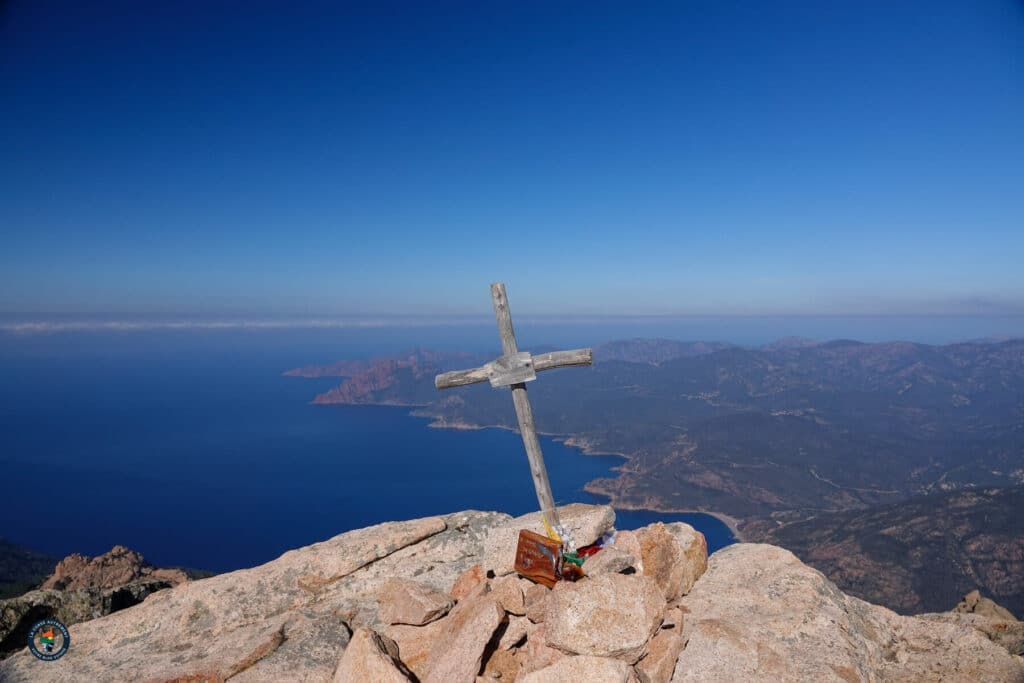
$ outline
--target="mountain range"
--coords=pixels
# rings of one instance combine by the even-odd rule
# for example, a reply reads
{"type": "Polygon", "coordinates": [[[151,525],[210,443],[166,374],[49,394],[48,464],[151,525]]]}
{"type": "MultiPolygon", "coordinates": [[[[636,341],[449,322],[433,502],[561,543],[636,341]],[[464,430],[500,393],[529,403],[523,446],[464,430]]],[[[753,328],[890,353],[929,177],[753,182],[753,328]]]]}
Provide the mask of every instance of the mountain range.
{"type": "MultiPolygon", "coordinates": [[[[588,452],[615,453],[625,457],[614,476],[593,481],[586,487],[620,506],[668,511],[699,510],[723,513],[741,519],[740,530],[748,540],[768,540],[793,550],[848,591],[905,612],[946,610],[973,586],[1020,614],[1024,606],[1024,520],[1015,515],[993,522],[993,512],[1015,501],[1024,483],[1024,340],[990,340],[942,346],[897,342],[871,344],[848,340],[826,342],[789,338],[761,348],[747,348],[724,343],[637,339],[597,346],[593,367],[548,371],[528,386],[539,431],[559,435],[588,452]],[[964,564],[975,546],[961,542],[987,536],[996,561],[964,564]],[[935,512],[957,505],[955,534],[935,512]],[[879,574],[882,567],[908,574],[904,582],[879,574]],[[851,554],[838,563],[826,548],[851,554]],[[934,581],[940,573],[957,579],[934,581]]],[[[420,351],[331,367],[342,380],[337,387],[312,399],[319,404],[406,404],[441,427],[515,426],[515,416],[504,393],[481,384],[438,393],[432,379],[439,372],[481,364],[499,355],[448,354],[420,351]]],[[[328,377],[330,370],[305,367],[288,374],[328,377]]]]}

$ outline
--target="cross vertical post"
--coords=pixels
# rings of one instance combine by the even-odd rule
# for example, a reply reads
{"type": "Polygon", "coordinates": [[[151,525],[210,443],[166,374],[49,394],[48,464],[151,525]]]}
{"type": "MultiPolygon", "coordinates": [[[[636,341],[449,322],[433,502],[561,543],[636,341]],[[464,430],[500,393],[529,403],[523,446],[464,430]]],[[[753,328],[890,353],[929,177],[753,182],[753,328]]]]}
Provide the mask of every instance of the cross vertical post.
{"type": "MultiPolygon", "coordinates": [[[[557,351],[534,356],[528,352],[520,352],[517,346],[504,284],[495,282],[491,287],[492,301],[502,346],[503,356],[478,368],[443,373],[435,377],[435,388],[442,389],[488,381],[494,387],[510,386],[521,436],[526,450],[537,497],[545,527],[552,538],[566,534],[560,523],[534,422],[531,404],[527,395],[526,382],[536,380],[536,372],[549,369],[592,364],[592,350],[588,348],[569,351],[557,351]]],[[[574,549],[570,538],[560,538],[570,551],[574,549]]]]}
{"type": "MultiPolygon", "coordinates": [[[[533,418],[532,407],[528,397],[525,382],[519,382],[511,385],[511,391],[520,431],[529,463],[538,501],[546,526],[556,529],[561,527],[533,418]]],[[[509,357],[515,356],[518,351],[507,298],[504,283],[495,283],[491,285],[492,299],[504,356],[509,357]]]]}

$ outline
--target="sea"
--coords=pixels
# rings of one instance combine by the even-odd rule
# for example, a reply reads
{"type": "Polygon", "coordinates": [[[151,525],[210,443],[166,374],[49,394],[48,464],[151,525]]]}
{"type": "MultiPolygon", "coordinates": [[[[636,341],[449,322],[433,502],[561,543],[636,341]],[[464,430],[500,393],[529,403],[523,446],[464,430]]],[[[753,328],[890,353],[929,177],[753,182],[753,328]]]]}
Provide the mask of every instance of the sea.
{"type": "MultiPolygon", "coordinates": [[[[498,428],[468,431],[429,428],[427,419],[410,416],[407,406],[312,406],[311,399],[340,380],[284,377],[281,372],[294,367],[398,352],[412,348],[498,352],[493,320],[471,325],[378,324],[325,327],[251,325],[243,321],[228,325],[44,326],[36,328],[0,327],[0,536],[58,557],[74,552],[95,556],[118,544],[141,551],[152,564],[222,572],[264,563],[286,551],[368,525],[472,509],[524,514],[538,507],[519,434],[498,428]]],[[[643,336],[758,344],[791,334],[865,339],[915,338],[936,343],[970,335],[942,320],[920,335],[918,320],[901,332],[885,321],[868,330],[862,320],[794,324],[769,318],[746,326],[727,320],[683,321],[674,328],[661,321],[518,326],[521,349],[551,344],[565,349],[595,345],[607,340],[643,336]]],[[[544,436],[541,443],[557,502],[604,502],[582,488],[593,478],[611,476],[622,457],[589,455],[544,436]]],[[[635,528],[657,521],[686,521],[705,533],[712,552],[736,541],[726,524],[712,515],[617,510],[617,528],[635,528]]]]}
{"type": "MultiPolygon", "coordinates": [[[[157,566],[179,566],[221,573],[270,561],[286,551],[372,524],[474,509],[521,515],[538,507],[520,435],[503,429],[459,430],[430,428],[428,419],[411,416],[408,406],[312,406],[311,399],[340,380],[284,377],[281,373],[291,367],[402,350],[417,336],[408,331],[378,330],[308,334],[268,331],[142,331],[32,335],[4,339],[0,359],[0,536],[58,557],[74,552],[95,556],[119,544],[137,550],[157,566]]],[[[556,502],[607,502],[582,487],[624,461],[620,456],[588,456],[549,437],[540,438],[556,502]]],[[[711,515],[618,510],[617,529],[637,528],[658,520],[688,522],[705,533],[712,551],[735,541],[727,525],[711,515]]]]}

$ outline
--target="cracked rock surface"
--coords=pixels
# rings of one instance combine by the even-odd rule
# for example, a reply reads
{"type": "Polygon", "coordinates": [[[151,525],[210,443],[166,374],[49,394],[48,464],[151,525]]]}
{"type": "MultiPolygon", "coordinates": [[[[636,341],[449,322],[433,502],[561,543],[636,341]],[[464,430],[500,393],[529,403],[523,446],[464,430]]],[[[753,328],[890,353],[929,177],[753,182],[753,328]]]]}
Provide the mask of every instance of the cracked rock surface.
{"type": "MultiPolygon", "coordinates": [[[[9,683],[63,681],[105,681],[245,683],[303,681],[321,683],[370,680],[469,683],[496,681],[612,680],[645,683],[676,681],[1024,681],[1018,623],[981,603],[972,612],[906,617],[847,595],[788,551],[766,544],[735,544],[707,558],[703,536],[686,525],[654,525],[619,536],[619,554],[633,556],[634,562],[604,562],[601,573],[550,589],[498,571],[514,555],[515,522],[506,514],[472,511],[363,528],[288,553],[261,566],[186,583],[150,595],[142,604],[70,627],[72,648],[57,662],[41,662],[24,650],[0,662],[0,682],[9,683]]],[[[610,523],[611,511],[604,506],[577,506],[563,514],[591,535],[599,535],[610,523]]]]}
{"type": "Polygon", "coordinates": [[[291,551],[264,565],[190,582],[154,593],[139,605],[104,617],[70,626],[71,648],[62,659],[43,663],[25,649],[0,662],[0,678],[4,683],[62,681],[169,681],[179,679],[221,681],[331,680],[352,631],[362,625],[378,625],[376,592],[389,578],[407,578],[446,592],[460,573],[480,559],[485,531],[511,518],[499,513],[467,512],[453,515],[382,524],[349,532],[319,543],[291,551]]]}

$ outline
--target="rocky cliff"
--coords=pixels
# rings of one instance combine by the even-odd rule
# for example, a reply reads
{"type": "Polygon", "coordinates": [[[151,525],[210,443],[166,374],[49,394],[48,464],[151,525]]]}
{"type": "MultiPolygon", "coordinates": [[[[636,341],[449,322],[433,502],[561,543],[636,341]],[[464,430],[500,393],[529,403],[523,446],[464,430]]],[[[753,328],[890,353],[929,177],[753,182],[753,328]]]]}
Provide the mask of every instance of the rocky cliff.
{"type": "MultiPolygon", "coordinates": [[[[314,397],[313,404],[356,404],[365,403],[414,405],[429,403],[436,398],[432,378],[443,367],[448,368],[461,363],[484,362],[480,359],[465,353],[441,353],[419,350],[404,354],[379,358],[373,363],[349,376],[338,386],[314,397]]],[[[317,370],[316,366],[308,368],[301,368],[283,373],[289,376],[314,377],[317,370]]],[[[352,369],[357,369],[354,362],[346,366],[352,369]]],[[[334,366],[323,369],[329,373],[334,366]]]]}
{"type": "MultiPolygon", "coordinates": [[[[186,583],[152,594],[140,605],[71,627],[71,650],[60,660],[43,663],[24,650],[0,663],[0,680],[6,681],[445,681],[623,681],[862,681],[1024,681],[1024,667],[1019,652],[1021,623],[973,598],[957,612],[909,618],[849,596],[788,551],[771,545],[736,544],[707,558],[703,537],[685,524],[658,525],[622,533],[584,564],[589,576],[576,583],[561,582],[552,590],[517,577],[510,568],[518,530],[541,526],[535,515],[516,519],[497,513],[471,511],[364,528],[285,554],[266,565],[186,583]]],[[[571,505],[560,511],[581,545],[603,536],[615,522],[610,507],[571,505]]]]}
{"type": "Polygon", "coordinates": [[[68,625],[97,618],[140,603],[153,592],[174,586],[190,579],[184,570],[156,568],[147,563],[142,555],[122,546],[116,546],[107,552],[93,558],[75,553],[58,562],[52,573],[38,588],[13,598],[0,600],[0,659],[24,646],[30,628],[36,621],[46,618],[56,618],[68,625]]]}

